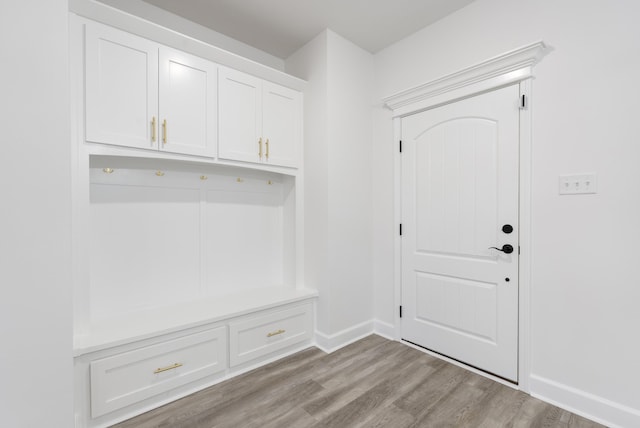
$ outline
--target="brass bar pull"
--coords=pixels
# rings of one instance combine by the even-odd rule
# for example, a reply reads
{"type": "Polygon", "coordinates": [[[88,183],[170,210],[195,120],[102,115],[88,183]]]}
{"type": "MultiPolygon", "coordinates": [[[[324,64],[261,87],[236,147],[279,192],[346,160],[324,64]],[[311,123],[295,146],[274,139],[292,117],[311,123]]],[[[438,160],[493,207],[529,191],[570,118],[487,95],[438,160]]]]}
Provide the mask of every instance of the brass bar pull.
{"type": "Polygon", "coordinates": [[[273,332],[268,333],[267,336],[267,337],[271,337],[285,333],[285,330],[281,329],[278,330],[273,332]]]}
{"type": "Polygon", "coordinates": [[[156,142],[156,118],[154,115],[151,122],[152,130],[151,134],[152,142],[156,142]]]}
{"type": "Polygon", "coordinates": [[[259,138],[259,157],[261,160],[263,155],[262,146],[262,138],[259,138]]]}
{"type": "Polygon", "coordinates": [[[269,158],[269,139],[266,139],[266,144],[265,142],[266,147],[266,151],[265,158],[267,161],[269,158]]]}
{"type": "Polygon", "coordinates": [[[167,142],[167,123],[166,119],[164,120],[163,121],[162,127],[163,129],[163,133],[162,142],[164,146],[167,142]]]}
{"type": "Polygon", "coordinates": [[[154,374],[158,374],[163,372],[175,369],[180,367],[184,365],[181,363],[174,363],[174,364],[154,370],[154,374]]]}

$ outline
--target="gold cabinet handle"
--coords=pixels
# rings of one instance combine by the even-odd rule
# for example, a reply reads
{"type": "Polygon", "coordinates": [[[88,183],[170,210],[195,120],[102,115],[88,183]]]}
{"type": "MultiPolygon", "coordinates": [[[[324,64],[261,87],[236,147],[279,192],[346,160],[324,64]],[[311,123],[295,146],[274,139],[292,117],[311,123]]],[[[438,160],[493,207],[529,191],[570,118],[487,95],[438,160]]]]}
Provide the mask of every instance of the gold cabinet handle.
{"type": "Polygon", "coordinates": [[[156,140],[156,118],[154,115],[151,122],[151,128],[152,126],[151,132],[152,130],[151,134],[152,142],[155,142],[156,140]]]}
{"type": "Polygon", "coordinates": [[[162,124],[163,132],[162,142],[164,146],[167,142],[167,123],[166,119],[164,119],[162,124]]]}
{"type": "Polygon", "coordinates": [[[158,374],[163,372],[175,369],[180,367],[184,365],[181,363],[174,363],[172,365],[160,368],[158,368],[152,373],[157,374],[158,374]]]}
{"type": "Polygon", "coordinates": [[[259,147],[259,154],[258,152],[259,156],[260,160],[261,160],[263,155],[262,146],[262,138],[259,138],[259,143],[258,141],[259,147]]]}
{"type": "Polygon", "coordinates": [[[267,137],[266,141],[265,146],[266,144],[266,148],[265,159],[268,160],[269,158],[269,140],[267,137]]]}
{"type": "Polygon", "coordinates": [[[268,333],[267,336],[267,337],[271,337],[285,333],[285,330],[281,329],[278,330],[273,332],[268,333]]]}

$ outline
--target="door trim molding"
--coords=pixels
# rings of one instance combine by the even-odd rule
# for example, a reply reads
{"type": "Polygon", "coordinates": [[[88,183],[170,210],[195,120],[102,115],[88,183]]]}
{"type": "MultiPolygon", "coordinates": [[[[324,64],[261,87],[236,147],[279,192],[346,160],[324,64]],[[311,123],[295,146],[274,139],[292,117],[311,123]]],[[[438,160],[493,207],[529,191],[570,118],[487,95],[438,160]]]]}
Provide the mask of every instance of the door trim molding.
{"type": "Polygon", "coordinates": [[[393,117],[401,117],[431,108],[486,91],[513,84],[532,77],[533,75],[532,67],[539,62],[549,50],[543,41],[538,41],[510,51],[445,76],[387,97],[383,98],[384,105],[393,112],[393,117]]]}
{"type": "MultiPolygon", "coordinates": [[[[402,135],[401,122],[402,117],[512,84],[519,84],[520,96],[524,95],[527,101],[519,113],[520,127],[519,133],[520,137],[519,172],[520,177],[519,192],[520,224],[519,298],[518,389],[530,393],[530,335],[531,213],[532,114],[533,101],[532,92],[533,66],[538,63],[549,50],[543,41],[538,41],[487,60],[459,71],[383,99],[385,106],[392,111],[394,134],[393,144],[397,144],[402,135]]],[[[394,287],[395,339],[401,340],[401,320],[396,309],[401,303],[401,280],[402,276],[401,251],[401,237],[396,234],[394,241],[394,287]]],[[[394,149],[394,224],[402,223],[401,200],[401,153],[394,149]]]]}

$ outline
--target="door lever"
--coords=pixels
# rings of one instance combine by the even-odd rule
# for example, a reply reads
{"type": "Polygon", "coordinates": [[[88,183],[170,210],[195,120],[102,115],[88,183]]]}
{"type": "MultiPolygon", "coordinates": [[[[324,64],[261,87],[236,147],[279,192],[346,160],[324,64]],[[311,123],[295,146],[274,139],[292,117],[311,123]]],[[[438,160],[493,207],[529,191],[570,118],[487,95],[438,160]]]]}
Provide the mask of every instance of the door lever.
{"type": "Polygon", "coordinates": [[[499,251],[501,251],[507,254],[509,254],[513,252],[514,250],[513,246],[509,244],[505,244],[502,248],[493,247],[489,247],[489,249],[495,249],[499,251]]]}

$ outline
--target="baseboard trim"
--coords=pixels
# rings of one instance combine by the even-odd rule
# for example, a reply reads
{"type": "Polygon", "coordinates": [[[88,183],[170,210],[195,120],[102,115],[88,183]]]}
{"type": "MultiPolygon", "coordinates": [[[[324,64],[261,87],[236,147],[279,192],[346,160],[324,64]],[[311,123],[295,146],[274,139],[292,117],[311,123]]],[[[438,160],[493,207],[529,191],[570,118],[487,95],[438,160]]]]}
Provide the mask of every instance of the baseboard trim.
{"type": "Polygon", "coordinates": [[[612,428],[619,428],[635,426],[640,426],[640,410],[629,407],[569,386],[551,380],[537,375],[531,374],[529,383],[531,395],[544,401],[612,428]]]}
{"type": "Polygon", "coordinates": [[[327,353],[331,353],[341,348],[357,341],[373,333],[374,329],[373,321],[370,320],[348,328],[336,333],[328,335],[316,330],[315,335],[316,347],[327,353]]]}
{"type": "Polygon", "coordinates": [[[377,319],[373,319],[373,327],[375,334],[390,340],[394,341],[398,340],[395,337],[396,333],[395,332],[395,325],[387,323],[377,319]]]}

